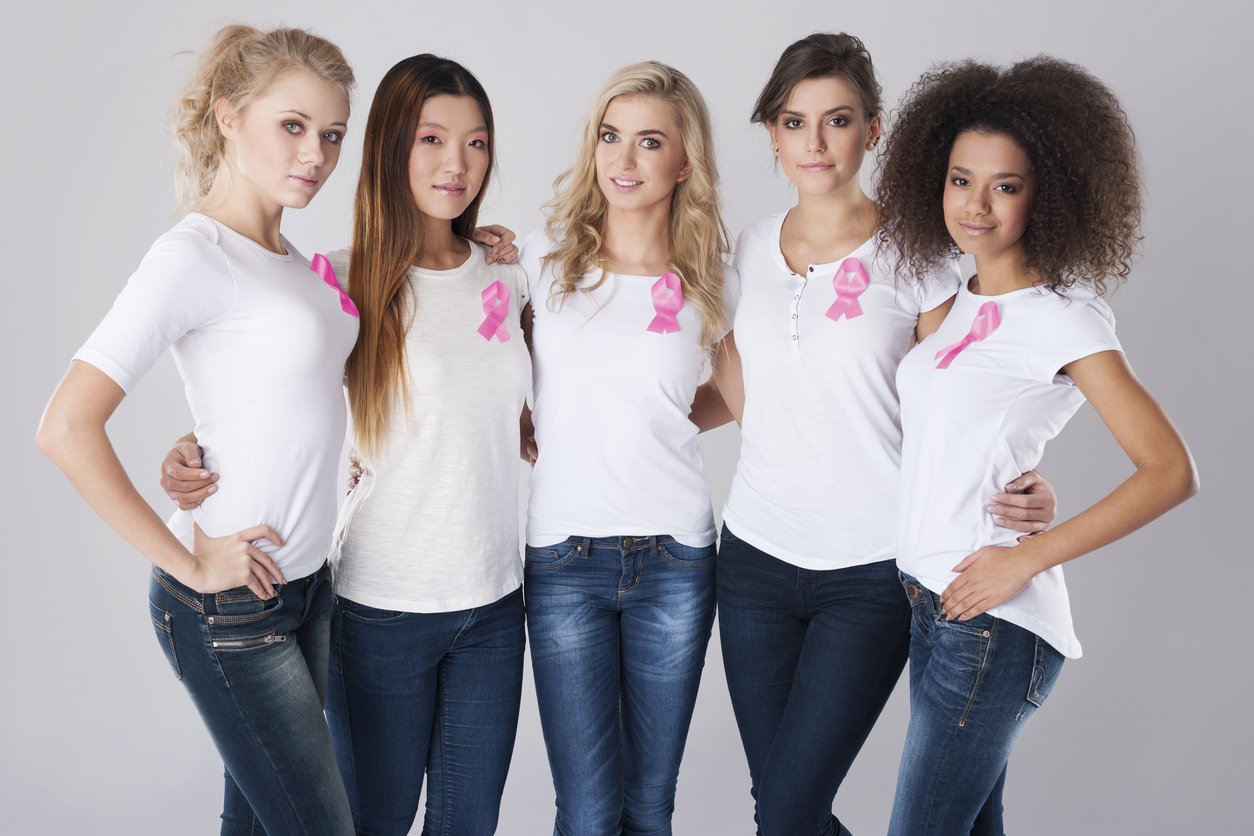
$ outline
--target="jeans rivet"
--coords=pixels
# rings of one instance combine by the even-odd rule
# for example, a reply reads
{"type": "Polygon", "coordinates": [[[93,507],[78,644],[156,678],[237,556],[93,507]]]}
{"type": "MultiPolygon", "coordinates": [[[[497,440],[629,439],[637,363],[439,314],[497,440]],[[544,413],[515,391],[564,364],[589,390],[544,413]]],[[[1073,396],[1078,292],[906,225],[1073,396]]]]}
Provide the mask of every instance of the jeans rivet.
{"type": "Polygon", "coordinates": [[[172,617],[170,613],[165,611],[164,615],[164,619],[167,623],[168,622],[170,621],[172,617]]]}
{"type": "Polygon", "coordinates": [[[990,631],[986,630],[982,631],[982,636],[986,638],[990,637],[990,631]]]}
{"type": "Polygon", "coordinates": [[[210,616],[209,618],[208,616],[208,623],[213,625],[214,621],[214,617],[210,616]]]}
{"type": "Polygon", "coordinates": [[[211,643],[213,647],[216,648],[218,647],[218,643],[219,642],[215,641],[211,643]]]}

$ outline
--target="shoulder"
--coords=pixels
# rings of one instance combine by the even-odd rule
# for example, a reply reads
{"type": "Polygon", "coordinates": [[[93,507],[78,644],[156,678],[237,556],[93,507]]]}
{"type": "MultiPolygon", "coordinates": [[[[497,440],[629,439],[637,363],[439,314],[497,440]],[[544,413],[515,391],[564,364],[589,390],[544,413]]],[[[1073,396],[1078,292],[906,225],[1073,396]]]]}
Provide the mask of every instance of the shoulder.
{"type": "Polygon", "coordinates": [[[736,248],[736,255],[738,259],[746,255],[756,255],[762,252],[769,252],[771,247],[777,246],[778,236],[777,232],[783,220],[787,213],[778,213],[760,219],[744,228],[738,237],[736,248]]]}
{"type": "Polygon", "coordinates": [[[1074,285],[1056,292],[1041,288],[1038,293],[1041,307],[1048,311],[1051,318],[1065,321],[1103,323],[1112,329],[1115,324],[1115,316],[1109,304],[1091,288],[1081,285],[1074,285]]]}

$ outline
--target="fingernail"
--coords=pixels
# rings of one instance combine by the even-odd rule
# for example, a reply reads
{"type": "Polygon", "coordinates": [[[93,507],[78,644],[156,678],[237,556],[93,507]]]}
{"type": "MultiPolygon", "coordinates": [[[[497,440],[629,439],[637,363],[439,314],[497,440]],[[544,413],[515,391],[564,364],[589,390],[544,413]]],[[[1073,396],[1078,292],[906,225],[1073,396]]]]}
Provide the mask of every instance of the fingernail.
{"type": "MultiPolygon", "coordinates": [[[[199,478],[204,479],[209,477],[209,472],[202,470],[199,474],[199,478]]],[[[198,462],[197,464],[193,466],[198,466],[198,462]]]]}
{"type": "Polygon", "coordinates": [[[212,494],[216,492],[217,488],[216,485],[211,485],[207,490],[207,494],[212,494]]]}

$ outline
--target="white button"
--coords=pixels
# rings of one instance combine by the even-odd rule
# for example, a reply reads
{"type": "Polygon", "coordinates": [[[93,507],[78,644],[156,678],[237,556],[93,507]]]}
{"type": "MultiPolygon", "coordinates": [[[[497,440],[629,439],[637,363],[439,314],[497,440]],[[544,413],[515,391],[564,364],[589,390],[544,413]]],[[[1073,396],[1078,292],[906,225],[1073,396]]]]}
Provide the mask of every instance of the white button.
{"type": "Polygon", "coordinates": [[[794,334],[792,337],[793,340],[797,340],[798,339],[797,335],[794,334]]]}

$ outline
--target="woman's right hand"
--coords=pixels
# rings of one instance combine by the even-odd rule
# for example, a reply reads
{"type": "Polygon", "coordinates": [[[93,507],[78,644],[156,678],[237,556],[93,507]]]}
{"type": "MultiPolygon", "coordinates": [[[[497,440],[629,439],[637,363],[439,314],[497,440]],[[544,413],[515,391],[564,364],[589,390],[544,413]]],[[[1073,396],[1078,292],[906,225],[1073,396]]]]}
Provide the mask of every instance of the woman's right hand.
{"type": "Polygon", "coordinates": [[[210,472],[202,468],[202,451],[194,441],[184,439],[177,442],[166,455],[161,466],[161,486],[170,498],[176,502],[180,510],[192,510],[200,506],[206,498],[216,492],[219,474],[210,472]]]}
{"type": "Polygon", "coordinates": [[[270,556],[254,545],[253,540],[266,539],[280,547],[285,543],[270,526],[258,525],[223,537],[209,537],[195,524],[193,552],[194,562],[193,577],[179,580],[199,593],[213,593],[246,585],[260,599],[267,600],[275,596],[272,583],[287,583],[282,572],[270,556]]]}

